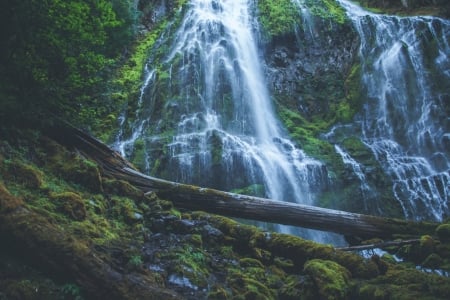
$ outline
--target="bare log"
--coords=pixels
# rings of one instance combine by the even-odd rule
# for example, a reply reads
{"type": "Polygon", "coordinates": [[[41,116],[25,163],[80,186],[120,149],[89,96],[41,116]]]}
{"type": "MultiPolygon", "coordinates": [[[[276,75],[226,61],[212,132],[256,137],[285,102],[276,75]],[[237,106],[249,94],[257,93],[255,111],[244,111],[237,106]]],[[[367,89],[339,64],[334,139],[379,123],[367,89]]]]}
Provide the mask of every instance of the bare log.
{"type": "Polygon", "coordinates": [[[425,222],[415,222],[399,219],[379,217],[317,207],[250,196],[242,195],[168,181],[145,175],[135,170],[130,163],[123,158],[116,152],[101,142],[89,135],[73,127],[69,127],[63,130],[60,128],[52,135],[58,140],[77,149],[95,161],[102,167],[105,174],[127,181],[146,192],[151,191],[156,192],[158,196],[172,201],[176,207],[192,210],[201,210],[226,216],[295,226],[366,238],[379,237],[383,238],[398,235],[408,235],[417,236],[425,234],[433,234],[438,224],[425,222]]]}
{"type": "Polygon", "coordinates": [[[420,239],[413,239],[409,240],[391,241],[376,243],[359,245],[346,247],[342,247],[336,248],[337,250],[346,251],[358,251],[374,249],[384,249],[388,247],[394,247],[392,246],[399,247],[405,245],[416,244],[420,243],[420,239]]]}

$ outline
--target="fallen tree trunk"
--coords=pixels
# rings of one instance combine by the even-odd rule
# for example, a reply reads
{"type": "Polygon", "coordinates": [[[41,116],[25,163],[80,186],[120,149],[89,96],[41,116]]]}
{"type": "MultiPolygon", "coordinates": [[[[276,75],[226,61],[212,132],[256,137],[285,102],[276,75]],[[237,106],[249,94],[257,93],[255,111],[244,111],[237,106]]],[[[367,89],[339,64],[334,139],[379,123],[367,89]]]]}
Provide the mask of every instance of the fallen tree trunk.
{"type": "Polygon", "coordinates": [[[307,228],[333,232],[345,235],[351,235],[364,238],[381,237],[391,237],[396,234],[413,235],[433,234],[437,225],[432,223],[418,222],[413,222],[399,219],[385,218],[341,211],[293,203],[272,200],[250,196],[237,194],[171,182],[147,176],[132,169],[126,167],[110,174],[116,177],[125,180],[145,191],[155,191],[158,196],[172,201],[175,206],[192,210],[200,210],[227,216],[307,228]]]}
{"type": "Polygon", "coordinates": [[[420,239],[414,239],[410,240],[392,241],[383,242],[368,244],[359,245],[353,246],[336,248],[337,250],[346,251],[358,251],[374,249],[384,249],[388,247],[394,247],[392,246],[398,247],[406,245],[416,244],[420,244],[420,239]]]}
{"type": "Polygon", "coordinates": [[[131,164],[110,148],[91,136],[73,127],[60,128],[52,133],[56,139],[65,144],[73,147],[98,163],[106,174],[127,181],[146,192],[153,191],[160,197],[171,201],[179,208],[194,210],[201,210],[226,216],[308,228],[364,238],[380,237],[381,238],[392,237],[396,235],[408,235],[417,236],[425,234],[433,234],[438,224],[423,222],[415,222],[399,219],[378,217],[329,209],[293,203],[278,201],[226,192],[168,181],[148,176],[136,171],[131,164]]]}

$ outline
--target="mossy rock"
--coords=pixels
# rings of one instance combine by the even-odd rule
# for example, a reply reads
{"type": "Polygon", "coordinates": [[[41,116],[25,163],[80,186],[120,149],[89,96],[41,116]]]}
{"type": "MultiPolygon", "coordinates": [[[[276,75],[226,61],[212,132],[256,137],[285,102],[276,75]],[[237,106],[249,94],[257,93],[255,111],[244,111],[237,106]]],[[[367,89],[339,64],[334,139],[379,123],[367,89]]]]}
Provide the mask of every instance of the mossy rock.
{"type": "Polygon", "coordinates": [[[299,276],[291,275],[286,278],[282,287],[278,291],[278,295],[280,299],[287,300],[309,299],[313,300],[318,298],[318,296],[316,288],[311,280],[304,276],[299,276]]]}
{"type": "Polygon", "coordinates": [[[87,215],[86,207],[82,197],[78,194],[71,192],[63,192],[65,193],[51,194],[51,198],[57,201],[59,206],[63,213],[64,213],[76,221],[80,221],[85,219],[87,215]]]}
{"type": "Polygon", "coordinates": [[[113,205],[112,212],[113,217],[118,218],[116,219],[122,220],[126,223],[130,225],[135,224],[142,221],[143,217],[143,212],[137,207],[135,202],[132,199],[124,197],[114,196],[111,199],[112,207],[113,205]]]}
{"type": "Polygon", "coordinates": [[[4,185],[1,181],[0,183],[0,213],[8,212],[13,210],[20,206],[21,205],[23,205],[23,201],[19,198],[12,195],[4,185]]]}
{"type": "Polygon", "coordinates": [[[271,289],[261,282],[252,278],[252,277],[247,274],[238,272],[234,272],[228,277],[227,282],[230,287],[232,291],[234,296],[232,299],[253,299],[264,300],[275,299],[276,295],[275,291],[271,289]]]}
{"type": "Polygon", "coordinates": [[[207,299],[212,300],[226,300],[230,299],[230,294],[227,290],[220,286],[214,286],[211,290],[207,296],[207,299]]]}
{"type": "Polygon", "coordinates": [[[434,253],[432,253],[425,259],[421,265],[426,268],[435,269],[436,269],[440,268],[443,264],[444,261],[443,260],[438,254],[434,253]]]}
{"type": "Polygon", "coordinates": [[[419,244],[412,244],[403,246],[398,250],[397,254],[401,257],[413,262],[416,264],[420,264],[431,254],[436,250],[436,243],[432,237],[428,235],[425,235],[421,237],[419,244]]]}
{"type": "Polygon", "coordinates": [[[144,195],[143,191],[136,188],[126,181],[122,180],[110,180],[108,179],[103,181],[103,187],[105,192],[107,193],[116,195],[130,198],[139,201],[143,199],[144,195]]]}
{"type": "Polygon", "coordinates": [[[19,162],[13,162],[8,165],[8,173],[6,177],[14,181],[22,184],[26,187],[34,189],[37,189],[43,186],[44,181],[43,178],[44,174],[41,171],[30,165],[19,162]]]}
{"type": "Polygon", "coordinates": [[[46,164],[49,168],[51,172],[55,173],[65,179],[74,183],[81,185],[89,190],[93,192],[102,192],[103,190],[102,182],[100,172],[98,166],[93,162],[82,157],[76,153],[70,152],[59,144],[49,139],[44,139],[44,148],[47,154],[46,157],[42,157],[41,159],[46,161],[46,164]]]}
{"type": "Polygon", "coordinates": [[[436,233],[440,240],[442,241],[449,242],[450,240],[450,224],[440,224],[436,229],[436,233]]]}
{"type": "Polygon", "coordinates": [[[432,300],[441,299],[450,299],[450,279],[446,277],[424,273],[415,269],[414,266],[411,268],[397,265],[394,267],[389,268],[386,274],[364,283],[360,285],[358,294],[360,299],[428,299],[432,300]]]}
{"type": "Polygon", "coordinates": [[[349,282],[351,275],[347,269],[333,261],[317,259],[314,259],[307,262],[304,267],[304,272],[311,276],[318,290],[319,295],[321,299],[346,299],[350,290],[349,282]]]}

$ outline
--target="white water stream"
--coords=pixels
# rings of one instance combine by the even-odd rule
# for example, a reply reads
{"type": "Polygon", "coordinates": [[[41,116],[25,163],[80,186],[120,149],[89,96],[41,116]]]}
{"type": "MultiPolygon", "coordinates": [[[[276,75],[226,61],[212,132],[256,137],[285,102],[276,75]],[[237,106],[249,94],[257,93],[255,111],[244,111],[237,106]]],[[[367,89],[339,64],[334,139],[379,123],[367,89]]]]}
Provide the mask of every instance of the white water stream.
{"type": "MultiPolygon", "coordinates": [[[[167,111],[171,111],[175,126],[172,140],[168,145],[170,175],[167,179],[228,190],[239,188],[261,186],[265,196],[272,199],[314,205],[316,195],[328,184],[328,174],[322,163],[307,156],[289,140],[285,131],[275,116],[263,73],[263,58],[258,50],[256,36],[258,24],[254,17],[254,1],[244,0],[192,0],[163,64],[167,70],[170,89],[167,96],[167,111]]],[[[337,237],[315,231],[305,230],[300,231],[291,227],[277,226],[277,230],[297,234],[323,242],[331,242],[337,237]]],[[[144,132],[145,120],[140,116],[131,138],[118,143],[117,148],[123,152],[125,148],[144,132]]],[[[143,89],[149,84],[154,84],[154,80],[146,80],[143,89]]]]}
{"type": "Polygon", "coordinates": [[[449,157],[450,134],[448,110],[450,99],[450,21],[432,17],[401,17],[373,14],[346,0],[337,0],[345,8],[361,38],[360,55],[362,67],[362,83],[367,100],[361,120],[364,143],[370,147],[386,173],[394,182],[393,191],[396,198],[400,203],[407,218],[424,219],[440,221],[449,214],[450,188],[450,166],[449,157]]]}

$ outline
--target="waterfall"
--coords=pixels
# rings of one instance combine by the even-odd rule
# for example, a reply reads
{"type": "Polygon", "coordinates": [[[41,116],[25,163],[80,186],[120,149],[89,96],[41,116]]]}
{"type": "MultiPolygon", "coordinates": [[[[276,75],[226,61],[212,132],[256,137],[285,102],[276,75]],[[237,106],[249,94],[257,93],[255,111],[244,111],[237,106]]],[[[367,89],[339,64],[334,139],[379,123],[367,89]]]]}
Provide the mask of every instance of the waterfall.
{"type": "Polygon", "coordinates": [[[124,134],[123,130],[124,124],[127,118],[123,112],[119,119],[119,127],[120,129],[113,147],[120,152],[122,156],[126,156],[128,152],[133,151],[133,146],[136,141],[140,136],[146,123],[146,117],[142,118],[141,115],[146,112],[143,109],[143,99],[146,91],[149,85],[154,82],[155,78],[155,70],[150,70],[147,63],[145,66],[145,79],[143,85],[141,86],[140,93],[138,100],[138,108],[135,115],[136,121],[133,125],[132,134],[129,138],[124,140],[124,134]]]}
{"type": "MultiPolygon", "coordinates": [[[[119,138],[115,148],[122,150],[135,141],[137,136],[145,140],[146,160],[150,162],[149,170],[156,169],[156,161],[167,163],[164,169],[166,179],[226,190],[249,190],[272,199],[314,205],[316,195],[328,184],[328,174],[325,166],[320,162],[309,157],[289,139],[285,130],[275,116],[263,73],[264,60],[257,47],[258,23],[252,15],[255,9],[253,0],[191,0],[187,11],[176,34],[168,46],[169,51],[155,71],[157,79],[147,80],[145,84],[153,84],[155,91],[143,98],[155,104],[163,107],[147,116],[139,115],[129,139],[119,138]],[[166,136],[171,136],[162,150],[159,144],[166,136]],[[165,100],[145,98],[158,97],[165,100]]],[[[300,230],[280,225],[275,229],[300,235],[324,242],[333,242],[337,237],[309,230],[300,230]]]]}
{"type": "Polygon", "coordinates": [[[418,220],[426,219],[440,221],[449,214],[450,186],[450,132],[449,128],[450,76],[450,49],[449,45],[450,21],[432,17],[399,17],[369,13],[347,0],[337,0],[346,10],[360,36],[360,56],[362,71],[361,83],[367,100],[360,117],[363,142],[370,147],[385,172],[393,181],[393,193],[400,203],[406,217],[418,220]]]}
{"type": "Polygon", "coordinates": [[[355,174],[357,180],[358,180],[360,187],[360,193],[359,198],[363,201],[363,205],[364,211],[368,212],[370,207],[373,211],[372,207],[375,206],[375,209],[379,212],[381,211],[376,202],[376,196],[377,192],[367,183],[366,177],[362,169],[363,167],[345,151],[337,145],[335,145],[335,149],[337,153],[341,156],[343,161],[345,165],[350,167],[352,173],[355,174]]]}
{"type": "Polygon", "coordinates": [[[310,36],[314,39],[317,35],[317,34],[312,16],[309,9],[306,5],[305,0],[292,0],[295,5],[299,8],[304,27],[306,32],[308,32],[310,36]]]}

